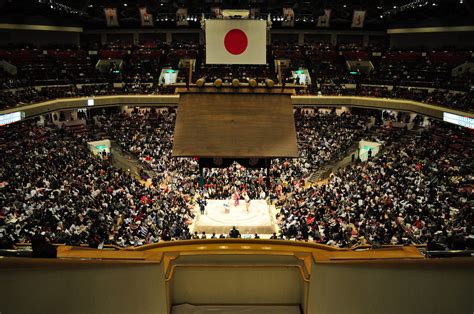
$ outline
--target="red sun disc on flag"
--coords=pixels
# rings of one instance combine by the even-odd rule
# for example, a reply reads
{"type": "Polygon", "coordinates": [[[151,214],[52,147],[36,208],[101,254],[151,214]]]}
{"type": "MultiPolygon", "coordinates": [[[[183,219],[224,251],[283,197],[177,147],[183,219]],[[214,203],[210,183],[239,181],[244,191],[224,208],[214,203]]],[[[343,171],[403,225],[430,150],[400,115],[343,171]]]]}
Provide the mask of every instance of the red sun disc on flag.
{"type": "Polygon", "coordinates": [[[248,45],[248,39],[246,35],[242,30],[238,29],[231,29],[225,36],[224,41],[224,45],[227,51],[232,54],[237,55],[241,54],[247,49],[248,45]]]}

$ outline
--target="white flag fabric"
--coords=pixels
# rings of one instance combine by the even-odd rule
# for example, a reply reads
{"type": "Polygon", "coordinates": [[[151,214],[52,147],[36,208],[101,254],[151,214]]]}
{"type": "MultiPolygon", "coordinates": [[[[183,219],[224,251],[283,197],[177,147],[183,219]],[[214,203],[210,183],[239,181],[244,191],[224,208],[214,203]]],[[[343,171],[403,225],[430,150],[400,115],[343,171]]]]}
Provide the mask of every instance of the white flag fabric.
{"type": "Polygon", "coordinates": [[[108,27],[118,27],[119,25],[117,14],[117,9],[115,8],[104,8],[104,12],[106,20],[106,23],[108,27]]]}
{"type": "Polygon", "coordinates": [[[219,20],[214,19],[212,20],[206,20],[206,25],[205,29],[206,37],[206,64],[266,64],[266,20],[233,20],[229,19],[219,20]]]}
{"type": "Polygon", "coordinates": [[[144,26],[152,26],[154,25],[153,20],[153,16],[150,14],[148,12],[146,7],[139,8],[141,20],[141,25],[144,26]]]}
{"type": "Polygon", "coordinates": [[[354,11],[351,28],[363,28],[366,12],[365,10],[354,10],[354,11]]]}
{"type": "Polygon", "coordinates": [[[317,27],[329,27],[330,18],[331,14],[331,9],[325,9],[324,11],[324,15],[320,16],[318,16],[317,23],[317,27]]]}

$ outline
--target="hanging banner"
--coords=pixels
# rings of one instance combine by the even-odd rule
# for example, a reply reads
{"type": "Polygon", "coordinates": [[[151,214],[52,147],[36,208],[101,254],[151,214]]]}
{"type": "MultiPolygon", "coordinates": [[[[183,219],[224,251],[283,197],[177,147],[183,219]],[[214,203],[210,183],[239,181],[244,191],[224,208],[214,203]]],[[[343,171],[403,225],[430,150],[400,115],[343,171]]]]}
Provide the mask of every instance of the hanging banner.
{"type": "Polygon", "coordinates": [[[251,8],[250,11],[250,17],[251,19],[255,19],[259,17],[260,13],[260,8],[251,8]]]}
{"type": "Polygon", "coordinates": [[[242,20],[224,19],[222,20],[212,19],[206,21],[205,31],[206,41],[206,64],[266,64],[266,20],[242,20]]]}
{"type": "Polygon", "coordinates": [[[221,18],[223,17],[222,10],[218,7],[211,7],[211,11],[214,15],[217,18],[221,18]]]}
{"type": "Polygon", "coordinates": [[[329,27],[330,23],[331,9],[325,9],[324,11],[324,15],[320,16],[318,16],[317,23],[317,27],[329,27]]]}
{"type": "Polygon", "coordinates": [[[354,12],[351,27],[354,28],[363,28],[366,12],[365,10],[354,10],[354,12]]]}
{"type": "Polygon", "coordinates": [[[176,14],[176,25],[179,26],[187,26],[189,25],[188,16],[188,9],[186,8],[178,8],[176,14]]]}
{"type": "Polygon", "coordinates": [[[295,17],[294,12],[292,8],[283,8],[283,17],[282,26],[285,27],[294,27],[295,17]]]}
{"type": "Polygon", "coordinates": [[[118,27],[119,25],[117,14],[117,9],[115,8],[104,8],[104,12],[106,20],[106,23],[108,27],[118,27]]]}
{"type": "Polygon", "coordinates": [[[141,20],[141,25],[144,26],[152,26],[154,25],[153,20],[153,16],[147,12],[147,8],[145,7],[139,8],[141,20]]]}

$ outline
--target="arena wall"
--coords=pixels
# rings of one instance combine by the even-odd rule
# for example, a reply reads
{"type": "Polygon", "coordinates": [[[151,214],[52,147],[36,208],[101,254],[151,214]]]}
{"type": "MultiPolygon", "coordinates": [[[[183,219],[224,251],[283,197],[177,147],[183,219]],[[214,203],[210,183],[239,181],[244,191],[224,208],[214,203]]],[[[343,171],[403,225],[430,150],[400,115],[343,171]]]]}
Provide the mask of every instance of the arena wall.
{"type": "MultiPolygon", "coordinates": [[[[245,268],[222,269],[217,267],[185,268],[176,272],[167,292],[162,264],[94,262],[81,261],[67,262],[63,260],[33,260],[23,259],[20,264],[6,266],[3,260],[0,272],[0,312],[5,313],[31,313],[32,309],[37,313],[168,313],[172,304],[192,303],[199,304],[280,304],[299,303],[304,313],[471,313],[474,307],[472,296],[472,284],[474,277],[473,264],[467,259],[429,260],[365,261],[312,263],[311,281],[306,291],[297,271],[288,267],[255,269],[245,268]]],[[[246,258],[255,260],[255,256],[233,256],[242,261],[246,258]]],[[[274,257],[266,256],[267,263],[276,261],[274,257]]],[[[214,257],[210,255],[199,259],[211,261],[214,257]]]]}
{"type": "Polygon", "coordinates": [[[422,33],[390,34],[390,47],[393,48],[402,48],[400,49],[425,47],[431,49],[442,48],[447,47],[470,48],[474,47],[474,32],[444,32],[422,33]]]}
{"type": "Polygon", "coordinates": [[[25,261],[10,267],[0,266],[0,313],[47,313],[51,314],[60,313],[166,313],[168,311],[164,284],[164,275],[161,267],[148,264],[120,264],[102,263],[94,264],[66,263],[56,260],[49,261],[33,259],[31,265],[25,265],[25,261]]]}
{"type": "Polygon", "coordinates": [[[29,44],[38,47],[42,47],[50,45],[59,45],[63,46],[68,45],[75,46],[79,46],[80,42],[80,33],[78,32],[63,31],[57,30],[46,31],[38,30],[22,30],[2,29],[0,28],[0,46],[18,45],[29,44]]]}
{"type": "Polygon", "coordinates": [[[317,264],[312,275],[308,313],[341,313],[362,314],[379,313],[394,314],[403,313],[407,314],[412,313],[449,314],[447,313],[468,314],[474,311],[474,301],[472,296],[474,277],[474,271],[471,265],[465,265],[460,261],[447,260],[429,260],[413,262],[393,261],[389,263],[366,262],[337,264],[317,264]]]}

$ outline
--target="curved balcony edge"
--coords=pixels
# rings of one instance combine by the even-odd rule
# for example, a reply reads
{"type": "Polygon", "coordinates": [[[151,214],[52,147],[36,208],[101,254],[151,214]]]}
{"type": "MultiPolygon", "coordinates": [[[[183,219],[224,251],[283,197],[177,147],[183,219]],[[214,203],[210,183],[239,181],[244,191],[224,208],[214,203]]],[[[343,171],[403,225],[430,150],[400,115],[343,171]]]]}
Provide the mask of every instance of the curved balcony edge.
{"type": "Polygon", "coordinates": [[[325,245],[314,243],[260,239],[207,239],[205,240],[187,240],[155,243],[139,247],[118,249],[107,249],[103,250],[62,245],[57,248],[59,258],[78,259],[97,259],[120,260],[153,261],[160,262],[164,259],[168,258],[172,260],[182,256],[211,255],[260,255],[279,256],[310,257],[316,262],[348,262],[372,260],[390,260],[425,259],[418,246],[383,246],[379,248],[360,247],[356,248],[337,248],[325,245]]]}
{"type": "MultiPolygon", "coordinates": [[[[56,99],[38,103],[15,107],[0,111],[0,115],[20,111],[24,112],[26,119],[47,113],[60,110],[70,110],[84,108],[95,108],[119,106],[179,106],[179,94],[174,95],[129,95],[95,96],[75,98],[68,98],[56,99]],[[87,99],[94,99],[94,107],[88,107],[87,99]]],[[[379,109],[385,109],[411,112],[442,120],[445,112],[467,117],[474,118],[474,113],[470,112],[465,112],[450,108],[418,102],[410,100],[352,96],[299,96],[295,95],[290,97],[294,106],[314,106],[333,107],[340,106],[379,109]]]]}

